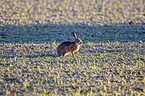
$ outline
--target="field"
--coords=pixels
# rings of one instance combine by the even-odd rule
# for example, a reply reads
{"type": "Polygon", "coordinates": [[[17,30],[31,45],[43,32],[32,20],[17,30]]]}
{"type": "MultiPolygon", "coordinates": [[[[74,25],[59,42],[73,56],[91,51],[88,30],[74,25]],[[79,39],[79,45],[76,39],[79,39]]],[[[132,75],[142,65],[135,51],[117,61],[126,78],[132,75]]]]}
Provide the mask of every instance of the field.
{"type": "Polygon", "coordinates": [[[145,96],[145,6],[145,0],[1,0],[0,7],[0,95],[20,95],[25,96],[34,95],[51,95],[55,96],[59,95],[63,95],[84,96],[82,95],[92,96],[96,95],[103,96],[126,96],[124,95],[133,96],[145,96]],[[76,57],[69,56],[65,57],[58,57],[56,50],[57,46],[62,42],[68,40],[73,42],[74,38],[70,32],[75,32],[76,34],[83,42],[79,51],[75,53],[76,57]]]}

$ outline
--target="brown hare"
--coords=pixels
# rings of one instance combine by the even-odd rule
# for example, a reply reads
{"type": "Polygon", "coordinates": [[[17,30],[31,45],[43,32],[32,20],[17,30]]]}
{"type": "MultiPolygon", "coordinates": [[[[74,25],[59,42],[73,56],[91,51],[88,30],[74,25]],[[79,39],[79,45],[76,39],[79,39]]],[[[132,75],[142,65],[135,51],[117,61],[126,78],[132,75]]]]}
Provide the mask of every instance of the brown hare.
{"type": "Polygon", "coordinates": [[[59,56],[64,56],[64,57],[68,55],[68,54],[72,54],[74,58],[75,56],[74,52],[77,52],[79,49],[81,44],[82,44],[84,43],[80,40],[82,39],[77,38],[76,34],[73,32],[72,33],[75,38],[75,41],[74,42],[68,41],[66,41],[60,44],[57,49],[57,54],[58,52],[59,56]]]}

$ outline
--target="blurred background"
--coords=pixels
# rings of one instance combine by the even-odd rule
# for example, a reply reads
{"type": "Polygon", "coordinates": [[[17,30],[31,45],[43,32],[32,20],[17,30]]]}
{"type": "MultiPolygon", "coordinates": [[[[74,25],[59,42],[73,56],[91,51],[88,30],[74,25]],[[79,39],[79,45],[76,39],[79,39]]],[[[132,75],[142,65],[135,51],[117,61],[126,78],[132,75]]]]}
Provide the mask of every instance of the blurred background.
{"type": "Polygon", "coordinates": [[[145,10],[144,5],[145,7],[145,1],[143,0],[30,0],[1,0],[0,7],[0,24],[2,25],[13,24],[17,25],[21,24],[23,25],[41,23],[39,24],[44,24],[48,23],[53,24],[71,24],[69,25],[78,24],[85,24],[89,25],[102,24],[114,24],[119,23],[140,24],[145,23],[144,18],[145,20],[145,10]]]}

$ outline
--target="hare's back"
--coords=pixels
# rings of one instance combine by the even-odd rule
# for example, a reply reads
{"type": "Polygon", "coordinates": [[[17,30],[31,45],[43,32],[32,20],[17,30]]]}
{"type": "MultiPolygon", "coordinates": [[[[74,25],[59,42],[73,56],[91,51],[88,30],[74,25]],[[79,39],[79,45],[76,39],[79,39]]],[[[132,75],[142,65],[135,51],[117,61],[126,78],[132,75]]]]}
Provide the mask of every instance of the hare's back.
{"type": "Polygon", "coordinates": [[[68,41],[66,41],[62,43],[58,46],[57,51],[57,52],[59,55],[63,55],[69,51],[70,52],[72,50],[70,50],[72,46],[74,46],[72,42],[68,41]]]}
{"type": "Polygon", "coordinates": [[[58,46],[58,49],[64,48],[69,46],[72,45],[72,42],[68,41],[66,41],[62,43],[58,46]]]}

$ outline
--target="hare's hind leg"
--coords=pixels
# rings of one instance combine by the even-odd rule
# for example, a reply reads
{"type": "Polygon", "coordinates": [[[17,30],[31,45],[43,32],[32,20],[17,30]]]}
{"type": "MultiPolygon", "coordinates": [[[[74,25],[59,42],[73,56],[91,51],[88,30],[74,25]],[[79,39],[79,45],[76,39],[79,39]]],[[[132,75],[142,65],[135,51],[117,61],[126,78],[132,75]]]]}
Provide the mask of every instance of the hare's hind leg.
{"type": "Polygon", "coordinates": [[[63,57],[64,55],[64,57],[72,55],[71,54],[71,52],[67,52],[69,53],[64,53],[63,57]]]}

